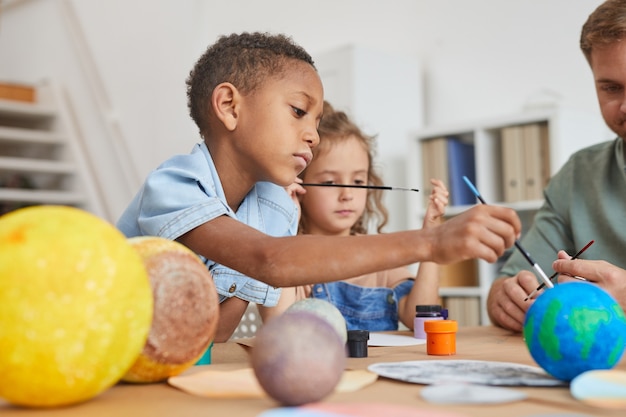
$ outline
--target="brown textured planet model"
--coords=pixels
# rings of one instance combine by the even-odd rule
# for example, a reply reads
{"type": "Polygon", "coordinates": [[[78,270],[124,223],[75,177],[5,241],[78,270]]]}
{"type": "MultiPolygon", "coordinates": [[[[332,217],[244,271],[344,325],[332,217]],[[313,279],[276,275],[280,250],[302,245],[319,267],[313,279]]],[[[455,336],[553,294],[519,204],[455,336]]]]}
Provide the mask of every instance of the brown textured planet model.
{"type": "Polygon", "coordinates": [[[124,381],[141,383],[162,381],[171,376],[178,375],[196,363],[206,350],[215,337],[219,315],[219,305],[217,292],[210,274],[197,255],[183,245],[163,238],[147,236],[127,239],[139,253],[143,260],[149,276],[154,300],[153,320],[147,341],[138,359],[123,378],[124,381]]]}

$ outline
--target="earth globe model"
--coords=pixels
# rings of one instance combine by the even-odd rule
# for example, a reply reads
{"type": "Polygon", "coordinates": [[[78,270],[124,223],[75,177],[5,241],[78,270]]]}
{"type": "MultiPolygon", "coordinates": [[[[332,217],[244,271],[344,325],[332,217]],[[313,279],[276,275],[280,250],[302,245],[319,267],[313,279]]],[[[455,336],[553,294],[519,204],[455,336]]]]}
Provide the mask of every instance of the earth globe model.
{"type": "Polygon", "coordinates": [[[547,373],[560,380],[570,381],[581,373],[592,370],[613,368],[619,361],[625,349],[626,337],[626,318],[623,310],[613,297],[596,285],[586,282],[569,282],[560,284],[546,291],[536,299],[526,314],[523,331],[525,342],[533,358],[547,373]]]}

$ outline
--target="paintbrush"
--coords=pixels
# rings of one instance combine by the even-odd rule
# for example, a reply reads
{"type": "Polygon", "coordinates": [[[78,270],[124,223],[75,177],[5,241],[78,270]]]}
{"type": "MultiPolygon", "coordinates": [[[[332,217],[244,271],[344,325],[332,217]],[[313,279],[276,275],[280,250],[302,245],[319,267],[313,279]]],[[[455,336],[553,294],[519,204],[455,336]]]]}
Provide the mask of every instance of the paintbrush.
{"type": "Polygon", "coordinates": [[[408,188],[400,187],[368,185],[350,184],[312,183],[301,183],[300,185],[305,187],[308,186],[333,187],[353,188],[372,189],[387,190],[391,190],[410,191],[419,192],[419,190],[414,188],[408,188]]]}
{"type": "MultiPolygon", "coordinates": [[[[529,253],[524,249],[519,241],[515,240],[515,245],[535,271],[538,273],[548,288],[553,288],[554,286],[540,266],[531,258],[529,253]]],[[[483,204],[487,204],[471,181],[465,176],[463,176],[463,179],[468,186],[479,201],[483,204]]]]}
{"type": "MultiPolygon", "coordinates": [[[[589,242],[570,259],[576,259],[590,247],[594,242],[594,240],[592,240],[589,242]]],[[[523,300],[526,301],[531,298],[539,291],[545,287],[545,283],[542,283],[530,294],[523,300]]],[[[554,272],[549,278],[551,282],[558,274],[558,272],[554,272]]],[[[572,277],[581,280],[586,281],[586,279],[579,277],[574,276],[572,277]]]]}

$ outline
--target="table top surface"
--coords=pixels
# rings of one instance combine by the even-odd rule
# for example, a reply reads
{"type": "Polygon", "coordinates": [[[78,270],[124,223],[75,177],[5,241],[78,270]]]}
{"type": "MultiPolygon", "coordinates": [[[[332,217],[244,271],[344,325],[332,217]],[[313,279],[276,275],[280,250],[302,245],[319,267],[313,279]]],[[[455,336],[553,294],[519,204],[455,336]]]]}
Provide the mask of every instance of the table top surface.
{"type": "MultiPolygon", "coordinates": [[[[89,401],[74,406],[52,409],[25,409],[12,406],[0,400],[0,415],[7,416],[101,416],[182,416],[219,415],[240,417],[257,416],[264,411],[280,406],[272,398],[242,399],[217,399],[200,397],[186,393],[163,382],[143,385],[118,384],[89,401]]],[[[322,401],[332,403],[355,403],[390,404],[414,407],[423,411],[430,410],[442,413],[455,413],[462,416],[506,417],[574,414],[596,416],[625,416],[625,411],[609,410],[592,407],[578,401],[572,397],[568,387],[533,388],[529,387],[513,387],[529,395],[526,400],[510,403],[491,405],[441,405],[429,403],[422,399],[419,392],[425,386],[379,377],[376,382],[355,392],[334,393],[322,401]]],[[[484,360],[516,363],[536,366],[525,345],[521,335],[491,326],[476,327],[461,327],[457,335],[457,354],[449,357],[427,355],[425,345],[394,347],[368,347],[368,358],[347,358],[347,369],[366,369],[370,364],[382,362],[453,359],[484,360]]],[[[212,352],[212,364],[194,367],[185,372],[190,373],[208,369],[221,370],[232,370],[249,368],[249,344],[244,341],[232,341],[215,345],[212,352]]],[[[616,368],[626,370],[626,357],[616,368]]],[[[395,332],[401,334],[410,334],[407,332],[395,332]]]]}

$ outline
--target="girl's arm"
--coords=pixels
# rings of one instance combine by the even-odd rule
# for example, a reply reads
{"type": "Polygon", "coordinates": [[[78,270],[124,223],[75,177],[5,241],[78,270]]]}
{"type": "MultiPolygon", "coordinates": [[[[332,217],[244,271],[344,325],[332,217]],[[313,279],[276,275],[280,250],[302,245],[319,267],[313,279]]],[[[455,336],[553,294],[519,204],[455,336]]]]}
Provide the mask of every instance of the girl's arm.
{"type": "MultiPolygon", "coordinates": [[[[419,266],[414,285],[408,295],[399,301],[399,317],[401,322],[410,329],[412,330],[414,321],[416,305],[435,304],[439,304],[439,264],[432,262],[422,262],[419,266]]],[[[434,228],[443,223],[443,216],[449,200],[449,193],[442,181],[435,179],[429,180],[433,186],[424,218],[423,229],[434,228]]]]}
{"type": "Polygon", "coordinates": [[[260,315],[264,323],[268,320],[281,314],[294,303],[309,297],[311,292],[312,285],[304,285],[302,286],[282,288],[278,304],[273,307],[266,307],[259,304],[258,308],[260,315]]]}
{"type": "Polygon", "coordinates": [[[214,341],[215,343],[225,342],[230,338],[238,326],[245,311],[248,305],[248,301],[235,297],[232,297],[220,303],[219,310],[219,318],[218,325],[214,341]]]}

